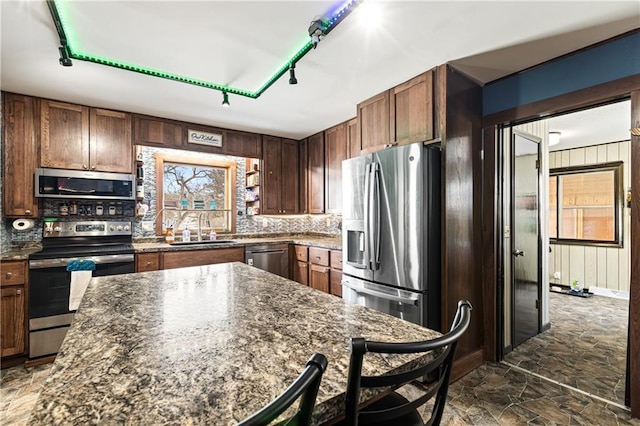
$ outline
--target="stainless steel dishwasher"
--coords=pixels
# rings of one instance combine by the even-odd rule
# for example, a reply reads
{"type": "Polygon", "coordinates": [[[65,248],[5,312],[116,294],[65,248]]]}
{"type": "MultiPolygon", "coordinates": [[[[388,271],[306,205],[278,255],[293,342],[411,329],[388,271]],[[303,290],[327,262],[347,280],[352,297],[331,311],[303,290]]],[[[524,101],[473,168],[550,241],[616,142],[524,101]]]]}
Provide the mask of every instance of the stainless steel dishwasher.
{"type": "Polygon", "coordinates": [[[262,244],[260,245],[247,245],[245,248],[245,261],[247,264],[258,268],[281,276],[289,279],[288,256],[288,244],[262,244]]]}

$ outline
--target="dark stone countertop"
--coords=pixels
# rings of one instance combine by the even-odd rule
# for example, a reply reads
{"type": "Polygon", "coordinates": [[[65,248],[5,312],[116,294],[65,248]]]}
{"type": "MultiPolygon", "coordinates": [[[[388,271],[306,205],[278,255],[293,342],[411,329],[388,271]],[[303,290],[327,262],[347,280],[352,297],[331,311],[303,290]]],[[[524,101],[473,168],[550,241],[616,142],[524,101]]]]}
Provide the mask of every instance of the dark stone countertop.
{"type": "MultiPolygon", "coordinates": [[[[355,336],[384,341],[411,341],[435,338],[439,333],[379,312],[357,305],[238,262],[215,265],[93,278],[31,415],[29,424],[154,424],[231,425],[250,415],[280,394],[301,371],[312,353],[319,352],[327,356],[329,363],[321,384],[314,413],[314,424],[325,422],[343,412],[349,357],[349,338],[355,336]]],[[[420,355],[370,356],[365,361],[364,374],[399,372],[426,359],[420,355]]],[[[363,392],[363,401],[374,396],[369,392],[363,392]]]]}

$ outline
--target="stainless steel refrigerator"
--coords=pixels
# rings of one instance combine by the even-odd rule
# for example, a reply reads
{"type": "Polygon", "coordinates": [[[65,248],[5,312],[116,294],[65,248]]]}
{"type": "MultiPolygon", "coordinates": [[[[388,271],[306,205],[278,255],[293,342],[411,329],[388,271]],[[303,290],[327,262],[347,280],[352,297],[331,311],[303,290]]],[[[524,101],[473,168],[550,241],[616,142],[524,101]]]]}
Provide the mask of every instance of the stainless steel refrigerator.
{"type": "Polygon", "coordinates": [[[430,328],[440,330],[441,212],[441,172],[440,168],[441,154],[439,146],[415,144],[390,148],[375,153],[342,161],[343,193],[343,297],[346,301],[363,305],[430,328]]]}

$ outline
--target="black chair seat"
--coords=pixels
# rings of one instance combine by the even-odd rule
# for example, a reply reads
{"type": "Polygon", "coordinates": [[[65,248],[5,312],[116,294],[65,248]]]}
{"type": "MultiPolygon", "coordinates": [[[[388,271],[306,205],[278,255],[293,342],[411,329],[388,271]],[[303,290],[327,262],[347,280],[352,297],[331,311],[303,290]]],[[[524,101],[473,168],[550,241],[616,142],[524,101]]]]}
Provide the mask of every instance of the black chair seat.
{"type": "MultiPolygon", "coordinates": [[[[407,404],[411,401],[396,392],[392,392],[379,400],[365,407],[361,411],[362,413],[386,410],[407,404]]],[[[399,426],[423,426],[424,424],[423,420],[418,411],[419,410],[412,410],[402,416],[398,417],[393,420],[393,424],[399,426]]],[[[368,421],[358,421],[359,425],[379,424],[382,422],[368,421]]]]}

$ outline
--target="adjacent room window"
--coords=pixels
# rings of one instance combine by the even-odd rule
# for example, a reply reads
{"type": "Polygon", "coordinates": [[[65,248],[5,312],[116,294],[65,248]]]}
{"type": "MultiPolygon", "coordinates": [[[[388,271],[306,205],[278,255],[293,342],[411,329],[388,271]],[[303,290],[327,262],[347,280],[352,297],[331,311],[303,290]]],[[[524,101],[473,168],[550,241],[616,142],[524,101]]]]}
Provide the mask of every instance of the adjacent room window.
{"type": "Polygon", "coordinates": [[[598,165],[560,168],[550,170],[549,191],[549,220],[550,238],[552,242],[587,245],[591,244],[600,245],[622,246],[622,223],[621,219],[622,201],[622,162],[615,162],[598,165]]]}
{"type": "Polygon", "coordinates": [[[232,161],[209,160],[160,154],[156,154],[157,180],[157,211],[162,213],[158,215],[156,226],[157,232],[163,232],[170,227],[177,233],[188,228],[195,237],[198,228],[207,237],[212,230],[218,233],[235,232],[235,222],[233,213],[235,204],[236,172],[236,163],[232,161]]]}

